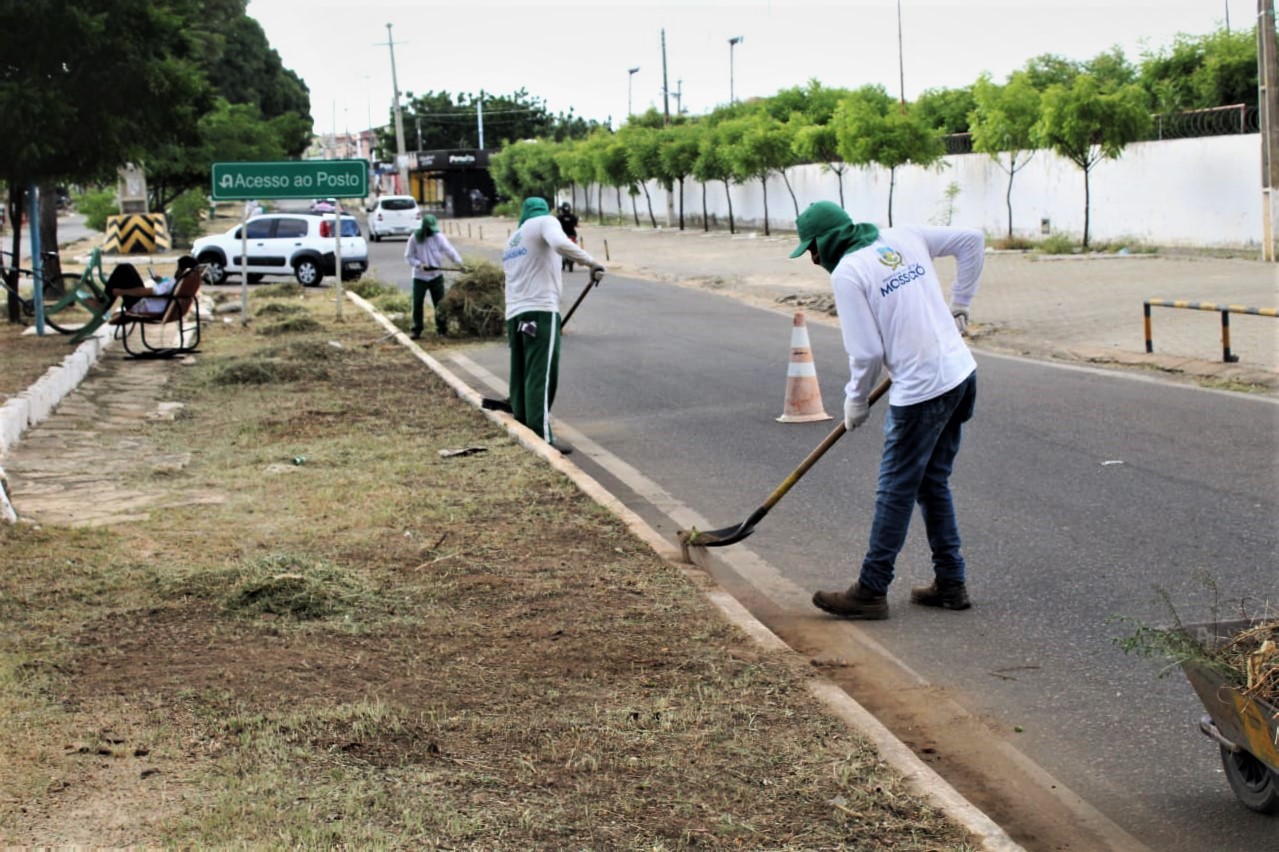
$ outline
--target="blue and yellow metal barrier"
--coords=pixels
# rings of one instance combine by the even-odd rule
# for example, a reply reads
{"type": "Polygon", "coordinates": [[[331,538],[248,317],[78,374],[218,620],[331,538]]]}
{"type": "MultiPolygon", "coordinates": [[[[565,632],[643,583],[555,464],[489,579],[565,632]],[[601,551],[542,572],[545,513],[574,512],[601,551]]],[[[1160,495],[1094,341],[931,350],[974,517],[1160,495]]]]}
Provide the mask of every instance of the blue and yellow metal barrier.
{"type": "Polygon", "coordinates": [[[1279,317],[1279,308],[1260,308],[1237,305],[1219,305],[1214,303],[1194,302],[1183,300],[1148,299],[1143,302],[1146,353],[1153,353],[1151,307],[1164,307],[1219,312],[1221,316],[1223,355],[1223,362],[1234,363],[1238,361],[1238,357],[1230,352],[1230,338],[1229,317],[1230,313],[1275,317],[1279,317]]]}

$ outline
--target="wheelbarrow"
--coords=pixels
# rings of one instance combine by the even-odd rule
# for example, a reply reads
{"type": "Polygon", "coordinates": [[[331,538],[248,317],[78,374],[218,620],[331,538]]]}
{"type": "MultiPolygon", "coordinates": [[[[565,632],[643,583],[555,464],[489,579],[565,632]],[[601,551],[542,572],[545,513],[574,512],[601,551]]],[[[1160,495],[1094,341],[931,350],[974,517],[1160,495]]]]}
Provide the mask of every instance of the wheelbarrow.
{"type": "MultiPolygon", "coordinates": [[[[1217,744],[1227,779],[1236,796],[1246,807],[1263,814],[1279,814],[1279,708],[1265,700],[1244,695],[1244,687],[1226,673],[1203,660],[1189,659],[1182,662],[1182,669],[1207,712],[1199,722],[1199,730],[1217,744]]],[[[1206,648],[1217,649],[1245,631],[1263,623],[1263,619],[1240,620],[1183,625],[1182,629],[1206,648]]]]}

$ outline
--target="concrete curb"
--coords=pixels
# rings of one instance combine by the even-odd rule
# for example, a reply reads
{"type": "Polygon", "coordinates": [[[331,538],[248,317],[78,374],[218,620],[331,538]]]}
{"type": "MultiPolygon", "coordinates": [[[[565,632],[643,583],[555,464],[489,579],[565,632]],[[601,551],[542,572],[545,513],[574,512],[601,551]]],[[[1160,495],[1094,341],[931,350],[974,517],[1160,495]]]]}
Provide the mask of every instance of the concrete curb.
{"type": "Polygon", "coordinates": [[[112,329],[104,327],[82,343],[58,365],[51,367],[32,385],[0,406],[0,460],[18,442],[25,431],[46,419],[60,402],[79,385],[113,339],[112,329]]]}
{"type": "MultiPolygon", "coordinates": [[[[422,349],[368,302],[354,293],[346,292],[348,299],[366,312],[466,401],[523,445],[544,459],[575,483],[589,497],[616,516],[662,558],[690,576],[712,605],[729,621],[767,650],[797,653],[725,590],[709,585],[709,574],[692,568],[678,548],[667,540],[586,472],[547,445],[541,438],[505,413],[482,409],[482,396],[422,349]]],[[[1016,852],[1023,849],[987,815],[967,800],[849,695],[829,680],[814,678],[806,682],[809,692],[838,718],[874,743],[882,758],[899,773],[910,788],[971,833],[984,849],[994,852],[1016,852]]]]}

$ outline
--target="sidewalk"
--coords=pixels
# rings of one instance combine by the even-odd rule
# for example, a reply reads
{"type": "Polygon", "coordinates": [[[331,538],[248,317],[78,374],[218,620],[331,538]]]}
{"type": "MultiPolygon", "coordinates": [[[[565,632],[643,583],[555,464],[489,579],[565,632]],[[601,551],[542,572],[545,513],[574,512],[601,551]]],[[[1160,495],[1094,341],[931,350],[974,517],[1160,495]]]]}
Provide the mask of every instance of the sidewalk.
{"type": "MultiPolygon", "coordinates": [[[[1272,308],[1279,306],[1276,265],[1252,261],[1152,255],[1051,256],[1029,253],[989,252],[972,315],[974,348],[1052,359],[1159,372],[1168,377],[1279,392],[1279,319],[1261,316],[1231,315],[1231,352],[1239,357],[1238,363],[1223,363],[1219,313],[1153,307],[1153,354],[1145,353],[1144,299],[1185,300],[1272,308]]],[[[777,301],[784,297],[817,303],[808,311],[810,320],[834,322],[822,309],[829,304],[828,275],[804,258],[787,258],[796,241],[793,233],[756,234],[602,226],[585,216],[579,230],[585,249],[619,275],[629,275],[714,291],[780,310],[794,309],[777,301]]],[[[516,225],[513,219],[446,220],[444,229],[464,253],[468,245],[497,249],[516,225]]],[[[953,262],[941,258],[938,266],[944,282],[953,274],[953,262]]]]}

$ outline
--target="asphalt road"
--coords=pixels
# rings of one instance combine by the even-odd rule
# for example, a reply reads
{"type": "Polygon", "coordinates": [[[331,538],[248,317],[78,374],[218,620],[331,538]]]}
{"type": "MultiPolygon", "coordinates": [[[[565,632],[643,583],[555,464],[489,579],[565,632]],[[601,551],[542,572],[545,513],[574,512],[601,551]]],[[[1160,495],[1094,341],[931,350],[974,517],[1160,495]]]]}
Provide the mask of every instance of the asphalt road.
{"type": "MultiPolygon", "coordinates": [[[[1222,616],[1279,599],[1279,406],[1266,399],[1202,390],[1121,375],[979,354],[979,402],[954,477],[975,608],[967,613],[934,612],[908,606],[907,587],[930,577],[926,541],[916,523],[890,595],[894,617],[865,629],[928,681],[956,689],[967,708],[1004,726],[1015,746],[1150,848],[1167,850],[1274,849],[1276,823],[1240,807],[1227,785],[1214,747],[1193,728],[1203,710],[1179,671],[1159,679],[1164,663],[1127,655],[1114,642],[1134,629],[1129,619],[1165,626],[1176,616],[1187,622],[1212,618],[1214,595],[1222,616]]],[[[584,301],[565,339],[556,416],[652,479],[677,499],[721,526],[743,521],[834,424],[781,424],[791,317],[688,289],[611,276],[584,301]]],[[[879,410],[866,428],[845,438],[777,505],[745,544],[805,590],[850,584],[868,534],[883,418],[879,410]]],[[[810,324],[809,331],[828,412],[839,414],[847,366],[836,329],[810,324]]],[[[380,274],[392,281],[402,246],[388,242],[372,249],[380,274]]],[[[501,345],[467,354],[492,373],[505,376],[506,354],[501,345]]],[[[678,526],[631,494],[624,497],[672,540],[678,526]]],[[[614,488],[618,482],[581,453],[573,459],[614,488]]],[[[579,293],[585,274],[568,275],[565,305],[579,293]]]]}

